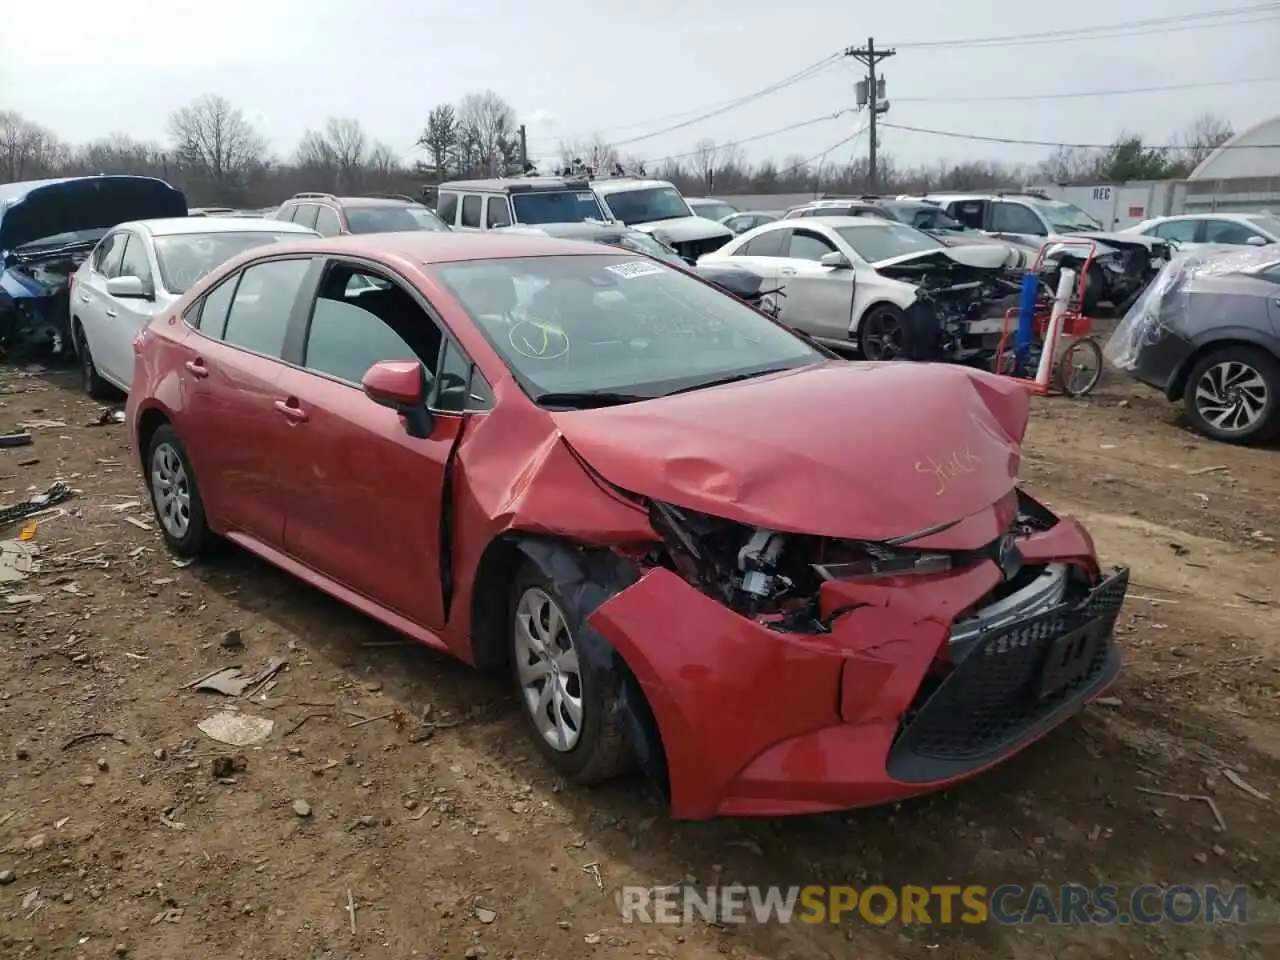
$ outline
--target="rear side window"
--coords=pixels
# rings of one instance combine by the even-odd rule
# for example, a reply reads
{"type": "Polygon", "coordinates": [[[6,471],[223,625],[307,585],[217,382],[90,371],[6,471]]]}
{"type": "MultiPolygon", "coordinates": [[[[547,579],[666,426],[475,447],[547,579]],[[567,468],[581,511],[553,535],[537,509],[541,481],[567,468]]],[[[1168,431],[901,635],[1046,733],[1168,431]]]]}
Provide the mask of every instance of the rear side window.
{"type": "Polygon", "coordinates": [[[494,196],[487,199],[486,211],[487,225],[490,228],[509,226],[511,222],[506,196],[494,196]]]}
{"type": "Polygon", "coordinates": [[[152,273],[144,242],[135,234],[129,234],[117,275],[121,277],[136,277],[148,284],[153,282],[152,273]]]}
{"type": "Polygon", "coordinates": [[[481,224],[481,213],[482,197],[475,195],[468,195],[463,198],[461,217],[461,226],[473,228],[479,228],[481,224]]]}
{"type": "Polygon", "coordinates": [[[457,217],[458,195],[451,193],[440,193],[436,211],[439,217],[447,224],[451,226],[455,225],[457,217]]]}
{"type": "Polygon", "coordinates": [[[735,256],[783,257],[783,241],[790,236],[790,230],[778,229],[767,231],[754,238],[738,250],[735,256]]]}
{"type": "Polygon", "coordinates": [[[243,271],[228,313],[222,339],[229,344],[277,359],[281,356],[291,312],[311,263],[310,259],[288,259],[257,264],[243,271]]]}
{"type": "Polygon", "coordinates": [[[341,225],[336,212],[328,207],[319,208],[315,229],[324,237],[337,237],[341,232],[341,225]]]}
{"type": "Polygon", "coordinates": [[[108,272],[117,270],[121,261],[127,235],[119,232],[110,234],[100,242],[93,255],[93,265],[94,269],[105,276],[114,276],[115,272],[108,272]]]}
{"type": "Polygon", "coordinates": [[[223,282],[207,294],[194,318],[194,326],[210,338],[221,340],[224,335],[229,308],[241,274],[236,274],[223,282]]]}
{"type": "Polygon", "coordinates": [[[318,205],[312,204],[299,204],[293,222],[306,227],[314,229],[316,225],[318,215],[320,209],[318,205]]]}
{"type": "Polygon", "coordinates": [[[285,205],[279,209],[275,215],[274,219],[286,222],[293,222],[297,209],[297,205],[285,205]]]}

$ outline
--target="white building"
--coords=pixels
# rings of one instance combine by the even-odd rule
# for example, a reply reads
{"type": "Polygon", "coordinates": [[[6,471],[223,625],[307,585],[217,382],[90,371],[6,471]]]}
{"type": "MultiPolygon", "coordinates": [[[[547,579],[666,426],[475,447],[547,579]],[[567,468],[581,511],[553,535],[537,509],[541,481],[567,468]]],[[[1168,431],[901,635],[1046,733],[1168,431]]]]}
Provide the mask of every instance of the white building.
{"type": "Polygon", "coordinates": [[[1265,207],[1280,210],[1280,114],[1236,134],[1217,148],[1188,175],[1186,185],[1185,212],[1205,212],[1213,210],[1255,210],[1265,207]]]}

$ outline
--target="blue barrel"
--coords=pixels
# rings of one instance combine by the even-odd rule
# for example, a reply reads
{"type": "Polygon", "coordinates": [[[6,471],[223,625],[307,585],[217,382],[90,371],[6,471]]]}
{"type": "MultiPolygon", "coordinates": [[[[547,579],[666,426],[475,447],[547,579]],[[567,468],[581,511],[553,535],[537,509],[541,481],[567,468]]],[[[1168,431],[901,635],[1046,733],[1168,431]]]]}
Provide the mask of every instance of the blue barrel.
{"type": "Polygon", "coordinates": [[[1024,273],[1020,294],[1017,337],[1015,343],[1015,351],[1019,361],[1025,361],[1034,340],[1034,319],[1040,284],[1039,273],[1030,270],[1024,273]]]}

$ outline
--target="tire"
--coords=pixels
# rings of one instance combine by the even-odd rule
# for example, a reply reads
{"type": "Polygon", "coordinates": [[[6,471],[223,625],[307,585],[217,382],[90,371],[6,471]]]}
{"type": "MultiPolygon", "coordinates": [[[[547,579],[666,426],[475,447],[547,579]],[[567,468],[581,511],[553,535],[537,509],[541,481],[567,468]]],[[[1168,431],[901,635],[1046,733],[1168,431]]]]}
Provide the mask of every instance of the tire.
{"type": "Polygon", "coordinates": [[[897,307],[887,304],[882,304],[873,308],[863,316],[858,326],[858,348],[866,360],[894,360],[901,352],[901,337],[905,315],[897,307]],[[887,338],[886,331],[897,331],[887,338]]]}
{"type": "Polygon", "coordinates": [[[1063,352],[1054,370],[1055,385],[1059,392],[1070,399],[1086,396],[1096,387],[1102,376],[1103,362],[1103,354],[1098,342],[1091,337],[1081,337],[1071,342],[1063,352]],[[1075,380],[1071,375],[1077,354],[1092,365],[1092,374],[1084,381],[1075,380]]]}
{"type": "Polygon", "coordinates": [[[79,321],[75,320],[73,324],[73,345],[81,367],[83,389],[92,400],[109,401],[117,398],[118,393],[112,385],[100,376],[93,360],[87,338],[79,321]]]}
{"type": "MultiPolygon", "coordinates": [[[[590,663],[574,642],[584,627],[575,609],[532,561],[526,562],[514,580],[507,622],[510,647],[512,676],[526,725],[539,751],[558,773],[574,783],[585,785],[602,782],[626,772],[635,761],[619,722],[616,704],[621,694],[621,678],[609,670],[590,663]],[[554,690],[562,678],[562,703],[544,702],[530,685],[534,673],[529,669],[552,661],[537,652],[537,641],[550,635],[545,614],[553,608],[560,616],[576,661],[576,674],[568,669],[572,660],[561,656],[561,665],[542,677],[543,689],[554,690]],[[577,724],[564,722],[571,717],[571,698],[575,691],[581,712],[577,724]],[[526,641],[522,622],[527,623],[534,643],[526,641]],[[558,745],[551,743],[561,730],[567,733],[558,745]],[[551,718],[554,707],[561,722],[558,726],[551,718]]],[[[562,651],[565,634],[557,630],[551,641],[559,640],[562,651]]]]}
{"type": "Polygon", "coordinates": [[[1230,346],[1209,353],[1199,359],[1192,368],[1186,382],[1183,400],[1188,417],[1197,431],[1212,439],[1227,443],[1245,445],[1260,443],[1272,439],[1280,430],[1280,361],[1260,348],[1245,346],[1230,346]]]}
{"type": "Polygon", "coordinates": [[[193,558],[206,555],[215,547],[217,538],[209,528],[193,469],[185,448],[171,424],[165,423],[156,429],[149,441],[144,462],[146,483],[158,525],[167,546],[171,552],[182,558],[193,558]],[[164,496],[166,479],[168,488],[177,498],[177,512],[167,511],[164,496]],[[185,491],[185,504],[181,498],[185,491]]]}
{"type": "Polygon", "coordinates": [[[1105,275],[1100,264],[1094,262],[1089,265],[1084,278],[1085,286],[1081,303],[1082,312],[1087,316],[1093,316],[1104,298],[1105,290],[1105,275]]]}

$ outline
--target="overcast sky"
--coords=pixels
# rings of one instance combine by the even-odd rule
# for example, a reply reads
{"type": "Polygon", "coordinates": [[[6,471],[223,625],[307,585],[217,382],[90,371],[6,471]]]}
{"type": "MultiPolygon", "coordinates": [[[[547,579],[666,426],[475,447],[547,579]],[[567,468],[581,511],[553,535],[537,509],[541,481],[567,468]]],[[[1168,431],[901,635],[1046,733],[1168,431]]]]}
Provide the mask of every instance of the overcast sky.
{"type": "MultiPolygon", "coordinates": [[[[408,159],[421,155],[412,148],[431,106],[489,87],[507,99],[529,127],[531,154],[551,154],[560,140],[600,133],[614,142],[643,136],[770,85],[870,36],[900,52],[881,66],[888,83],[889,123],[995,137],[1103,144],[1125,129],[1164,143],[1202,111],[1215,111],[1240,129],[1280,112],[1280,81],[1076,98],[983,102],[967,99],[1118,90],[1280,76],[1280,2],[1234,26],[1170,30],[1177,22],[1121,37],[979,47],[928,43],[1082,28],[1262,4],[1261,0],[1172,0],[1154,5],[1082,0],[1066,5],[1010,0],[917,0],[874,4],[827,0],[788,4],[770,0],[646,0],[633,4],[589,4],[567,0],[470,0],[456,5],[405,0],[94,0],[61,0],[55,5],[13,1],[4,12],[5,43],[0,58],[0,109],[12,109],[76,142],[120,131],[141,138],[165,139],[168,114],[203,93],[220,93],[242,109],[283,157],[291,154],[302,132],[332,116],[352,116],[408,159]]],[[[711,119],[620,147],[650,160],[686,153],[702,138],[734,142],[851,107],[861,66],[840,57],[805,80],[711,119]]],[[[988,157],[1034,163],[1049,151],[1046,147],[999,145],[884,129],[881,149],[904,164],[988,157]]],[[[816,155],[862,126],[862,118],[850,114],[742,145],[750,158],[816,155]]],[[[866,150],[865,135],[827,157],[843,161],[866,150]]]]}

